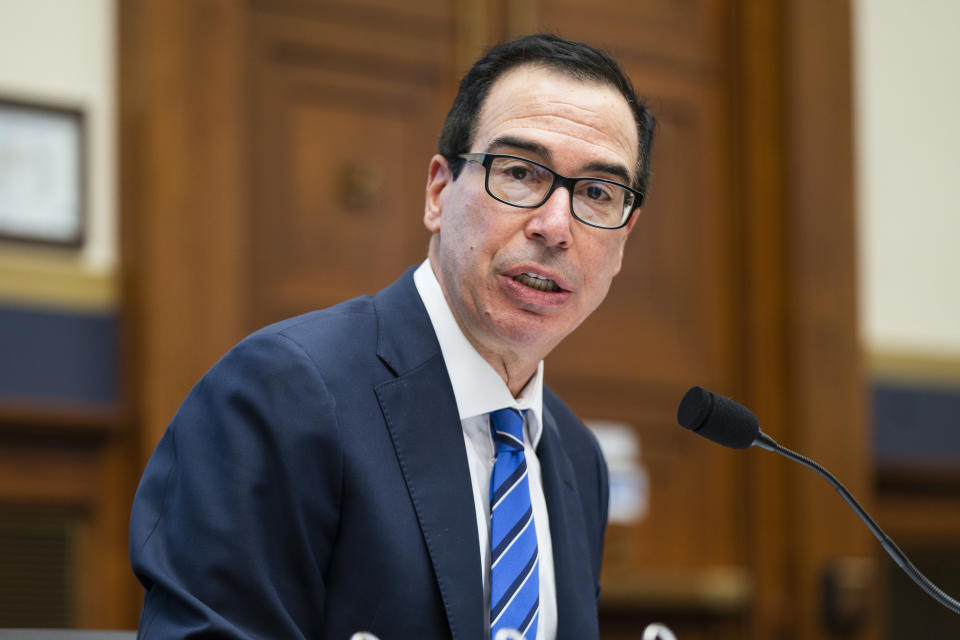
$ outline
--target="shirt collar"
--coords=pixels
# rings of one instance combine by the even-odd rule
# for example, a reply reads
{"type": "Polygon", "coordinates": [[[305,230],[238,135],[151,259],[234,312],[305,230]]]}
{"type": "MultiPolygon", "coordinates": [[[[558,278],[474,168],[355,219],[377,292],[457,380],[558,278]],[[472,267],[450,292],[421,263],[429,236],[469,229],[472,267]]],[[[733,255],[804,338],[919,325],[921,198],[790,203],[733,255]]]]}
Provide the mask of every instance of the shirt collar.
{"type": "Polygon", "coordinates": [[[528,411],[528,424],[530,441],[533,447],[537,447],[542,429],[543,361],[539,363],[536,372],[517,397],[513,397],[503,379],[467,340],[456,321],[447,303],[440,285],[427,258],[415,271],[413,277],[418,292],[425,306],[437,337],[454,392],[460,419],[483,415],[495,410],[510,407],[528,411]]]}

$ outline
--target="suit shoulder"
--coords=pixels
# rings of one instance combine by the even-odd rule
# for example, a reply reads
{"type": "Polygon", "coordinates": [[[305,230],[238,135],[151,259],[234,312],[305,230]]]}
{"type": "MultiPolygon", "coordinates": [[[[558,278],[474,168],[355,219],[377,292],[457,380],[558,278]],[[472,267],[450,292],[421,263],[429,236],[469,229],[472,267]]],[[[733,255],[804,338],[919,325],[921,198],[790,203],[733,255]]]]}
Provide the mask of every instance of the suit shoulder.
{"type": "Polygon", "coordinates": [[[240,349],[257,344],[286,342],[300,350],[316,364],[338,362],[347,359],[353,360],[361,353],[370,353],[370,344],[376,344],[377,320],[372,295],[352,299],[331,307],[292,317],[267,326],[248,336],[235,347],[240,349]]]}
{"type": "Polygon", "coordinates": [[[320,332],[326,335],[340,331],[355,331],[358,327],[362,327],[366,320],[375,325],[375,311],[372,296],[368,295],[348,300],[330,307],[309,312],[282,320],[262,328],[249,336],[268,335],[283,335],[292,339],[302,339],[320,332]]]}

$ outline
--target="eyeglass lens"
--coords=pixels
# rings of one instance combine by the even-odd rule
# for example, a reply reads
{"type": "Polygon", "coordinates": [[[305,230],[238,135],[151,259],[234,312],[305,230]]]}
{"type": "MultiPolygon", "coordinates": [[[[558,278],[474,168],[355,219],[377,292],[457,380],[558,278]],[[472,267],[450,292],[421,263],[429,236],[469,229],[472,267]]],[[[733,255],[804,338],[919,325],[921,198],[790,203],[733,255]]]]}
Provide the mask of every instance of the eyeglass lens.
{"type": "MultiPolygon", "coordinates": [[[[518,158],[498,157],[493,159],[488,171],[488,188],[494,196],[510,204],[520,206],[537,206],[542,204],[554,181],[553,174],[542,166],[518,158]]],[[[575,181],[572,196],[573,215],[587,222],[603,226],[619,226],[632,209],[634,194],[618,185],[600,180],[583,178],[575,181]]]]}

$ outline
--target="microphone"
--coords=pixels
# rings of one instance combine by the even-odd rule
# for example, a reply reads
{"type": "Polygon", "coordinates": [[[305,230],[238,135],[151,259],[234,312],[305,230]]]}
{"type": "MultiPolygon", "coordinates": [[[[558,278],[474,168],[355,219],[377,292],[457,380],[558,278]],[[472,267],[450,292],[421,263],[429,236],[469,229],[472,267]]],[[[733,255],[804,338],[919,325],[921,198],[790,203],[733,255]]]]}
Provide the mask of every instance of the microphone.
{"type": "Polygon", "coordinates": [[[678,408],[678,421],[680,425],[723,446],[736,449],[745,449],[753,445],[760,432],[758,419],[749,409],[725,397],[713,393],[699,386],[694,386],[684,395],[678,408]]]}
{"type": "Polygon", "coordinates": [[[918,570],[907,557],[881,529],[845,487],[829,472],[817,463],[780,445],[760,430],[758,419],[752,412],[741,404],[700,387],[696,386],[688,390],[678,406],[677,420],[680,425],[721,445],[736,449],[744,449],[754,446],[774,452],[813,470],[826,479],[857,514],[891,558],[915,583],[941,604],[955,613],[960,614],[960,602],[947,595],[918,570]]]}

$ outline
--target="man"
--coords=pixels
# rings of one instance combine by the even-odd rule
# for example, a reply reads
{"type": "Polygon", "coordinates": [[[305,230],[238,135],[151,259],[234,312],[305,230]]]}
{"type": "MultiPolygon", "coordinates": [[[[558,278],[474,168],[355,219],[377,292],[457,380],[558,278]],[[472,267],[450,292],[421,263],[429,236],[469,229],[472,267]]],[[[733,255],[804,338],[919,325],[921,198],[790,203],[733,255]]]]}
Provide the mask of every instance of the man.
{"type": "Polygon", "coordinates": [[[431,235],[427,261],[379,293],[267,327],[242,341],[203,377],[183,403],[147,466],[133,506],[130,544],[133,567],[147,591],[139,632],[145,637],[342,638],[362,630],[386,638],[489,638],[502,628],[518,629],[528,638],[597,638],[596,602],[607,508],[606,467],[594,438],[543,382],[543,358],[601,303],[616,273],[648,179],[653,120],[613,60],[586,45],[540,34],[503,44],[489,51],[465,76],[428,170],[424,222],[431,235]]]}

